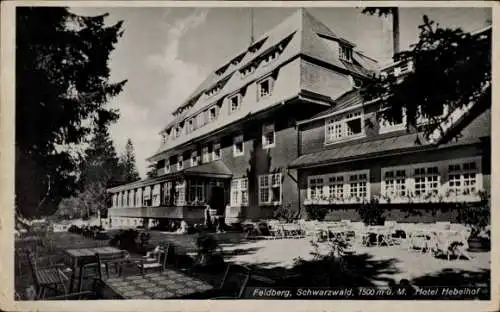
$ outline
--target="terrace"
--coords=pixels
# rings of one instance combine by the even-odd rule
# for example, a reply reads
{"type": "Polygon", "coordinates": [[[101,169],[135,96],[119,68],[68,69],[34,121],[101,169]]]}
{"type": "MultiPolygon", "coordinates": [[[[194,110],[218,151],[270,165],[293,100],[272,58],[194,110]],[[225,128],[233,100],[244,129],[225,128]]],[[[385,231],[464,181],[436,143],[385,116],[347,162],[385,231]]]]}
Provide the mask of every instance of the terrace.
{"type": "MultiPolygon", "coordinates": [[[[154,231],[133,237],[131,246],[122,234],[121,242],[117,242],[117,235],[125,231],[109,230],[106,236],[97,237],[89,231],[53,232],[40,232],[30,236],[16,239],[16,292],[18,300],[65,298],[71,299],[71,282],[81,281],[81,286],[76,293],[84,293],[73,299],[97,299],[124,298],[129,299],[210,298],[230,295],[235,298],[250,298],[249,287],[256,286],[318,287],[359,286],[393,286],[408,280],[413,286],[463,286],[490,287],[490,251],[472,251],[467,243],[468,228],[457,224],[393,224],[371,227],[352,222],[334,222],[302,221],[286,223],[275,220],[244,225],[243,230],[220,233],[206,233],[182,234],[154,231]],[[180,295],[153,297],[148,288],[130,291],[128,295],[105,292],[102,285],[123,285],[127,280],[144,279],[143,285],[161,279],[186,280],[210,288],[209,292],[189,294],[186,298],[180,295]],[[111,244],[118,250],[127,250],[117,275],[110,277],[88,272],[76,266],[69,255],[77,250],[87,250],[87,264],[101,261],[91,250],[109,250],[111,244]],[[66,278],[61,280],[63,291],[49,291],[36,298],[27,289],[36,284],[26,254],[27,249],[35,254],[38,263],[58,264],[66,278]],[[159,273],[145,272],[137,267],[145,256],[161,249],[166,250],[164,265],[159,267],[159,273]],[[235,274],[232,281],[238,283],[238,294],[225,292],[228,274],[226,267],[243,268],[251,272],[248,280],[245,274],[235,274]],[[214,258],[204,262],[200,254],[214,258]],[[82,271],[82,279],[77,271],[82,271]],[[95,283],[99,278],[103,283],[95,283]]],[[[188,290],[191,286],[182,284],[175,287],[188,290]]]]}

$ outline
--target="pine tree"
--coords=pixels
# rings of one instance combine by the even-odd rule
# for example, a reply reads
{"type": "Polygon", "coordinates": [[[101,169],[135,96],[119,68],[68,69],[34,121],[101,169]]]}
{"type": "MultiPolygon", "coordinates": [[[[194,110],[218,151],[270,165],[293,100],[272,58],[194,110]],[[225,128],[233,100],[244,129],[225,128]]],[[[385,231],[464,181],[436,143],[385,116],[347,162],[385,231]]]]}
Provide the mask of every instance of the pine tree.
{"type": "Polygon", "coordinates": [[[86,142],[94,124],[105,126],[118,119],[118,111],[106,107],[107,102],[122,91],[126,81],[114,83],[110,82],[109,57],[122,33],[122,21],[110,26],[104,26],[107,14],[96,16],[79,16],[62,7],[18,7],[16,11],[16,132],[16,168],[16,213],[28,217],[53,214],[61,199],[71,195],[77,186],[78,178],[79,157],[72,148],[86,142]]]}
{"type": "Polygon", "coordinates": [[[126,142],[125,153],[121,157],[120,161],[120,165],[123,171],[123,175],[122,179],[123,183],[128,183],[136,181],[140,179],[140,177],[136,167],[135,153],[134,149],[133,144],[130,138],[126,142]]]}

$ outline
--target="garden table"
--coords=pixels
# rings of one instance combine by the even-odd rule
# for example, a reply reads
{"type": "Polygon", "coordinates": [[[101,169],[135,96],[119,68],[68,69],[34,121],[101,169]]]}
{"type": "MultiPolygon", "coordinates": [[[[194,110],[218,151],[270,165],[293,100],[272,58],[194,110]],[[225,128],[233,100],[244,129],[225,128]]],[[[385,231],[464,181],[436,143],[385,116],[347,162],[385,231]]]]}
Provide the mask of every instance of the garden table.
{"type": "Polygon", "coordinates": [[[106,299],[177,299],[181,298],[206,299],[214,296],[216,289],[211,285],[205,282],[177,271],[166,269],[164,271],[156,273],[152,273],[141,275],[114,277],[103,281],[99,290],[102,297],[106,299]]]}
{"type": "MultiPolygon", "coordinates": [[[[96,254],[104,254],[111,255],[118,254],[123,251],[119,249],[114,247],[107,246],[105,247],[88,248],[70,249],[66,249],[65,252],[70,259],[72,267],[72,272],[70,284],[70,292],[73,291],[74,283],[76,275],[77,270],[79,270],[80,274],[83,274],[82,269],[84,265],[89,263],[96,262],[96,254]]],[[[82,278],[80,278],[78,288],[80,291],[82,278]]]]}

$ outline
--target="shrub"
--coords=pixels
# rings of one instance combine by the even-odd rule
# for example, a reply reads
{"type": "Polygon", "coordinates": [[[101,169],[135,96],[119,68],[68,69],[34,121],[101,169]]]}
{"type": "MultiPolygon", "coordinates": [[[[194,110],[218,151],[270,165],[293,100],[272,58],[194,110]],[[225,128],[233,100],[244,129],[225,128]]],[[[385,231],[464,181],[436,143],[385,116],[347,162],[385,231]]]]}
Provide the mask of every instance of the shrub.
{"type": "Polygon", "coordinates": [[[457,221],[465,224],[471,226],[471,238],[476,238],[479,234],[483,232],[490,223],[490,206],[489,195],[485,192],[480,192],[479,194],[481,198],[480,202],[478,204],[464,203],[459,207],[459,213],[457,217],[457,221]]]}
{"type": "Polygon", "coordinates": [[[385,221],[385,217],[383,215],[385,211],[382,205],[380,205],[378,199],[372,198],[369,203],[363,203],[356,209],[359,215],[363,222],[367,225],[383,225],[385,221]]]}
{"type": "Polygon", "coordinates": [[[330,210],[328,206],[322,205],[308,205],[310,206],[306,206],[306,210],[307,214],[309,220],[312,220],[323,221],[329,211],[330,210]]]}

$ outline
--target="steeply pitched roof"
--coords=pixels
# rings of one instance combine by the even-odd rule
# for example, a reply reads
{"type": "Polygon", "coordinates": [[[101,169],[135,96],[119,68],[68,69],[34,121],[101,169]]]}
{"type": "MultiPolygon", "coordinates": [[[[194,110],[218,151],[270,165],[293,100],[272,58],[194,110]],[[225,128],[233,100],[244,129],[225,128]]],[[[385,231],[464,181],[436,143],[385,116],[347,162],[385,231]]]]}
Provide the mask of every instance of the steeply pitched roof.
{"type": "Polygon", "coordinates": [[[425,140],[423,133],[406,134],[402,135],[359,143],[347,144],[342,145],[337,148],[326,149],[315,153],[304,154],[289,164],[289,168],[295,168],[313,166],[325,164],[333,164],[364,159],[368,158],[391,155],[396,155],[400,153],[421,151],[436,148],[444,148],[454,146],[474,144],[481,142],[484,137],[490,136],[491,126],[490,121],[492,112],[488,109],[479,115],[461,130],[459,134],[455,139],[439,145],[433,144],[429,141],[425,140]]]}
{"type": "MultiPolygon", "coordinates": [[[[256,79],[272,72],[298,55],[302,54],[339,68],[354,75],[369,75],[368,67],[373,67],[374,61],[358,53],[353,54],[353,63],[341,61],[338,56],[338,48],[332,47],[332,40],[338,40],[353,45],[333,32],[304,9],[299,9],[294,13],[268,32],[263,35],[254,42],[263,44],[257,51],[251,52],[250,47],[236,56],[243,56],[241,62],[236,65],[229,64],[223,75],[217,75],[215,71],[209,75],[205,81],[198,87],[183,105],[189,102],[193,96],[201,95],[190,108],[175,118],[165,129],[173,126],[211,106],[226,96],[243,88],[256,79]],[[292,36],[278,59],[265,66],[260,66],[251,74],[243,78],[239,75],[239,71],[271,48],[277,46],[282,40],[292,36]],[[216,96],[207,96],[201,93],[213,86],[219,81],[227,78],[230,77],[222,90],[216,96]],[[368,68],[363,68],[364,64],[368,68]]],[[[188,135],[162,145],[155,154],[157,154],[204,134],[208,133],[213,127],[205,126],[188,135]]],[[[274,102],[260,103],[244,114],[257,112],[293,96],[289,94],[284,94],[281,99],[273,99],[274,102]]],[[[217,128],[229,123],[234,122],[233,118],[224,118],[222,122],[217,122],[217,128]]],[[[227,65],[222,64],[218,69],[227,65]]],[[[235,56],[228,60],[232,60],[235,56]]]]}

